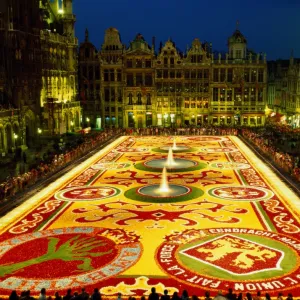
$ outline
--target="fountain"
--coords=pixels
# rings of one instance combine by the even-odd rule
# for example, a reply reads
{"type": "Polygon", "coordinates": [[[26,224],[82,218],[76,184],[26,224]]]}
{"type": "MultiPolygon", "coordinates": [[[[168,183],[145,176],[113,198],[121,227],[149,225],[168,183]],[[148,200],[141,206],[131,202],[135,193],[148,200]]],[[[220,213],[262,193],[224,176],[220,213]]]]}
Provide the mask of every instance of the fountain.
{"type": "Polygon", "coordinates": [[[167,174],[166,167],[164,167],[162,173],[162,177],[160,185],[158,191],[160,193],[168,193],[170,190],[167,178],[167,174]]]}
{"type": "MultiPolygon", "coordinates": [[[[170,171],[179,170],[175,168],[182,168],[183,170],[193,167],[198,164],[196,161],[185,160],[180,158],[174,159],[171,147],[169,150],[168,158],[156,159],[143,163],[143,166],[147,166],[153,169],[162,169],[162,174],[161,178],[160,183],[152,184],[145,185],[137,188],[135,187],[130,189],[125,192],[125,196],[130,199],[144,202],[159,203],[168,203],[180,201],[185,201],[189,200],[194,199],[203,195],[204,193],[202,190],[196,187],[191,187],[175,183],[168,183],[167,170],[170,166],[170,171]]],[[[137,165],[134,166],[137,168],[137,165]]]]}
{"type": "Polygon", "coordinates": [[[171,168],[177,165],[177,164],[174,159],[173,156],[172,147],[169,148],[169,149],[167,158],[165,166],[168,168],[171,168]]]}
{"type": "Polygon", "coordinates": [[[174,137],[173,145],[172,149],[175,150],[177,150],[176,142],[176,138],[174,137]]]}
{"type": "Polygon", "coordinates": [[[159,148],[157,148],[166,152],[169,151],[170,148],[174,151],[179,152],[190,152],[192,150],[189,146],[185,145],[177,145],[176,141],[176,137],[174,137],[173,140],[173,144],[170,146],[171,145],[166,145],[159,148]]]}

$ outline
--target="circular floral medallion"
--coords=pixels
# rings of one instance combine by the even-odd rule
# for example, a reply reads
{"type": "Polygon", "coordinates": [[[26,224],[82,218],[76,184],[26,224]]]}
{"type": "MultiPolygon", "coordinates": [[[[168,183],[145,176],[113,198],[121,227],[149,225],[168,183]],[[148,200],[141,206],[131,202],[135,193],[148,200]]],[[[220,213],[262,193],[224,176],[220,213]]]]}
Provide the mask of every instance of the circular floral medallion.
{"type": "Polygon", "coordinates": [[[58,290],[68,288],[78,287],[99,282],[116,275],[122,272],[137,262],[141,254],[141,245],[139,242],[139,237],[120,229],[95,228],[91,227],[73,227],[75,228],[51,229],[53,230],[40,231],[15,237],[0,243],[0,289],[18,290],[22,288],[26,290],[37,291],[44,287],[48,290],[58,290]]]}
{"type": "Polygon", "coordinates": [[[97,170],[116,170],[126,168],[130,166],[130,164],[128,163],[123,163],[109,162],[106,162],[102,163],[98,163],[91,166],[92,169],[97,170]]]}
{"type": "Polygon", "coordinates": [[[221,162],[215,162],[211,164],[210,163],[210,167],[217,169],[229,170],[231,169],[238,170],[242,169],[246,169],[250,168],[250,165],[245,163],[229,162],[225,162],[219,161],[221,162]]]}
{"type": "Polygon", "coordinates": [[[273,197],[274,193],[271,191],[267,189],[259,187],[245,186],[226,186],[222,187],[214,188],[208,191],[208,193],[212,196],[223,199],[227,200],[248,201],[253,201],[269,199],[273,197]]]}
{"type": "Polygon", "coordinates": [[[165,237],[165,242],[160,245],[156,254],[156,258],[158,263],[165,273],[189,285],[200,287],[207,287],[211,290],[228,290],[228,287],[232,287],[236,291],[280,291],[284,288],[288,287],[292,287],[296,284],[300,285],[299,278],[300,264],[300,241],[292,237],[261,230],[233,228],[215,228],[213,229],[190,229],[180,232],[175,233],[165,237]]]}
{"type": "Polygon", "coordinates": [[[55,194],[55,198],[58,200],[69,201],[92,201],[101,200],[112,197],[119,194],[120,190],[114,187],[108,186],[92,186],[90,187],[74,187],[66,189],[60,191],[55,194]]]}

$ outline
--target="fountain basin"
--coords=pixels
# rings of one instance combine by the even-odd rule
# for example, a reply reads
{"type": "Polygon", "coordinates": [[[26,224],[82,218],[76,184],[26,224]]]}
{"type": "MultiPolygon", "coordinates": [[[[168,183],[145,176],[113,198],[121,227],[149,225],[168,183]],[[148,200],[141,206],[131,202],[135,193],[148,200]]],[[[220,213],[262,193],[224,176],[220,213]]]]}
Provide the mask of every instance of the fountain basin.
{"type": "Polygon", "coordinates": [[[161,172],[164,167],[166,167],[168,172],[168,173],[177,172],[186,172],[204,169],[205,168],[207,167],[207,163],[199,162],[192,160],[180,158],[174,158],[174,160],[175,164],[171,166],[166,166],[167,160],[168,159],[164,158],[160,158],[158,159],[154,159],[150,160],[140,163],[135,164],[134,167],[139,170],[154,172],[161,172]]]}
{"type": "Polygon", "coordinates": [[[144,165],[151,168],[156,168],[160,170],[164,167],[165,167],[169,170],[170,169],[183,169],[193,167],[197,165],[198,164],[196,161],[178,158],[174,158],[174,164],[173,164],[170,166],[167,165],[167,160],[163,158],[161,159],[155,159],[144,162],[144,165]]]}
{"type": "Polygon", "coordinates": [[[157,198],[173,197],[177,197],[185,195],[191,192],[191,188],[182,185],[170,184],[169,185],[169,190],[166,192],[160,191],[160,185],[156,184],[152,184],[154,185],[148,185],[137,189],[137,193],[140,195],[157,198]]]}
{"type": "Polygon", "coordinates": [[[175,149],[173,146],[174,145],[165,145],[167,146],[163,146],[156,148],[150,149],[154,152],[164,153],[168,153],[168,152],[170,148],[172,149],[173,153],[181,153],[197,151],[197,149],[196,148],[192,148],[188,146],[184,145],[176,145],[175,149]]]}
{"type": "Polygon", "coordinates": [[[169,191],[166,193],[159,193],[160,185],[158,184],[154,184],[152,185],[144,185],[146,186],[132,188],[126,191],[124,194],[126,198],[142,202],[157,203],[164,203],[181,202],[195,199],[200,197],[204,195],[204,192],[200,189],[192,186],[188,186],[173,184],[169,184],[169,191]]]}

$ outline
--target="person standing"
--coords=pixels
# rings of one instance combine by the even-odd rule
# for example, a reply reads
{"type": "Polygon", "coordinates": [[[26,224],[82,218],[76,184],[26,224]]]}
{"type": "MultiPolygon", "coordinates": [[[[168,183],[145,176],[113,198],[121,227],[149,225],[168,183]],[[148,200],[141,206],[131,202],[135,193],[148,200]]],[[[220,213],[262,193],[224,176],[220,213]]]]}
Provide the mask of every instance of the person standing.
{"type": "Polygon", "coordinates": [[[156,288],[154,287],[151,288],[151,293],[148,298],[148,300],[159,300],[159,296],[156,292],[156,288]]]}

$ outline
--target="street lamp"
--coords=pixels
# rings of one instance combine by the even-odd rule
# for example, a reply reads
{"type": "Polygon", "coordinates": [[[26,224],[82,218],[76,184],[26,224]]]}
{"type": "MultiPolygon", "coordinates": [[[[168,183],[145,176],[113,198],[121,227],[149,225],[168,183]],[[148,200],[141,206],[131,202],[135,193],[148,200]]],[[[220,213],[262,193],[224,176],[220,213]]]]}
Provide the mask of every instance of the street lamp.
{"type": "Polygon", "coordinates": [[[18,137],[18,136],[15,132],[13,135],[14,139],[14,144],[16,148],[16,141],[18,137]]]}

